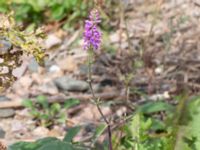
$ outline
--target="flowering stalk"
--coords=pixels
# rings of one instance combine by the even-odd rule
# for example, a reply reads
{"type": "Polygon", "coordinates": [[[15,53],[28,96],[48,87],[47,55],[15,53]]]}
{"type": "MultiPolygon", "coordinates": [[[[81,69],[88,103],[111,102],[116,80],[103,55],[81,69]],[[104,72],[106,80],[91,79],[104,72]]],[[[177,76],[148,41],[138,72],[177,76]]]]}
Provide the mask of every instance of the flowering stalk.
{"type": "Polygon", "coordinates": [[[104,121],[107,125],[108,136],[109,142],[109,150],[113,150],[112,145],[112,135],[110,123],[105,116],[102,111],[100,107],[100,99],[95,96],[95,93],[93,89],[92,82],[92,74],[91,70],[92,64],[93,55],[94,50],[98,50],[100,46],[101,40],[101,34],[97,27],[98,23],[100,23],[100,21],[99,14],[97,10],[92,10],[90,13],[89,20],[86,20],[85,23],[84,40],[84,49],[88,51],[88,83],[92,94],[93,100],[95,103],[99,112],[102,117],[104,121]]]}
{"type": "Polygon", "coordinates": [[[85,25],[84,38],[84,49],[87,50],[91,49],[94,50],[98,50],[100,46],[101,40],[101,35],[100,30],[99,32],[97,25],[102,21],[99,18],[99,14],[97,10],[92,10],[90,13],[89,19],[85,21],[85,25]]]}

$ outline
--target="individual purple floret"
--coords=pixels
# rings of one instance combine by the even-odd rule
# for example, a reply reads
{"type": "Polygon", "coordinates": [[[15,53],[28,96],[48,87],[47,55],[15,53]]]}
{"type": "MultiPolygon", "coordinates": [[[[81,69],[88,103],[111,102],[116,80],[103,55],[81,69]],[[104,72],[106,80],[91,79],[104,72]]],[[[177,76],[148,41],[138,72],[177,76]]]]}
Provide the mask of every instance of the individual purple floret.
{"type": "Polygon", "coordinates": [[[101,21],[99,15],[98,11],[95,9],[90,12],[89,19],[85,21],[85,27],[83,37],[84,35],[84,49],[87,50],[90,48],[92,48],[96,50],[98,50],[100,46],[101,40],[101,34],[97,26],[101,21]]]}

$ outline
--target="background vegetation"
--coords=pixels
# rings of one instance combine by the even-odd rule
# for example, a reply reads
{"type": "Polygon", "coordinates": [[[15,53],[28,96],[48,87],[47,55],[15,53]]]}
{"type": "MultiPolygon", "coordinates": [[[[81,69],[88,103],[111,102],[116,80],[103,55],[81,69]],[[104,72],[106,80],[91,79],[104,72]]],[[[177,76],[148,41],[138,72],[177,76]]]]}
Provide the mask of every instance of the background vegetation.
{"type": "MultiPolygon", "coordinates": [[[[109,54],[119,62],[124,62],[117,66],[123,68],[119,77],[117,78],[119,87],[124,89],[125,96],[121,103],[109,104],[105,102],[107,105],[116,107],[120,105],[127,107],[127,111],[119,118],[112,122],[112,138],[113,150],[200,150],[200,131],[199,127],[200,121],[200,97],[183,86],[178,86],[179,90],[174,93],[168,101],[164,98],[159,98],[155,100],[151,100],[151,87],[152,85],[154,65],[153,58],[154,52],[145,50],[156,43],[150,40],[154,38],[153,29],[154,25],[162,19],[159,16],[158,10],[152,12],[153,19],[150,30],[148,35],[143,37],[139,41],[140,47],[135,47],[131,42],[130,34],[127,29],[126,20],[128,18],[124,13],[125,6],[121,2],[114,2],[110,0],[99,6],[99,10],[102,16],[103,21],[101,28],[104,33],[104,38],[102,46],[105,50],[104,52],[109,54]],[[121,54],[115,47],[105,42],[109,33],[125,31],[127,45],[126,53],[121,54]],[[148,73],[148,86],[146,91],[138,90],[136,85],[131,85],[136,74],[141,67],[148,73]],[[130,101],[132,95],[134,100],[140,97],[144,98],[146,102],[134,101],[130,101]],[[119,26],[121,22],[125,22],[123,27],[119,26]],[[115,16],[114,12],[119,12],[119,16],[115,16]],[[136,48],[136,52],[130,51],[136,48]],[[109,11],[105,9],[109,7],[109,11]]],[[[57,27],[67,30],[74,30],[82,28],[84,21],[88,14],[89,10],[95,7],[95,2],[90,0],[0,0],[0,12],[5,15],[13,11],[15,15],[8,15],[6,16],[10,22],[10,26],[0,28],[0,37],[5,37],[22,53],[17,53],[16,63],[21,58],[24,52],[35,57],[38,63],[45,65],[42,61],[45,56],[43,49],[37,43],[39,38],[44,38],[44,35],[38,27],[42,25],[46,26],[50,24],[57,24],[57,27]],[[27,32],[28,27],[36,27],[35,32],[27,32]]],[[[75,138],[80,133],[85,126],[77,124],[73,127],[66,130],[66,134],[63,139],[50,137],[43,138],[33,142],[18,142],[9,146],[7,150],[53,150],[57,149],[62,150],[108,150],[108,140],[105,136],[107,132],[105,123],[100,123],[95,129],[89,139],[76,141],[75,138]],[[104,137],[102,141],[97,140],[101,137],[104,137]]],[[[25,99],[22,105],[27,108],[32,120],[36,120],[38,126],[43,126],[50,129],[55,125],[60,125],[65,123],[68,117],[65,110],[78,106],[82,100],[71,99],[63,103],[51,103],[47,97],[39,95],[34,99],[25,99]]],[[[157,38],[156,42],[164,44],[159,47],[164,49],[163,55],[167,55],[173,45],[173,36],[189,18],[183,16],[173,25],[174,18],[170,18],[168,31],[157,38]]],[[[7,54],[0,54],[1,58],[7,60],[8,57],[13,57],[13,53],[7,54]]],[[[121,37],[120,43],[123,43],[123,34],[121,37]]],[[[10,82],[16,80],[11,76],[10,82]]],[[[110,63],[104,60],[105,65],[110,63]]],[[[183,68],[184,64],[177,67],[183,68]]],[[[177,84],[181,81],[177,78],[177,84]]],[[[13,69],[18,67],[14,65],[13,69]]]]}

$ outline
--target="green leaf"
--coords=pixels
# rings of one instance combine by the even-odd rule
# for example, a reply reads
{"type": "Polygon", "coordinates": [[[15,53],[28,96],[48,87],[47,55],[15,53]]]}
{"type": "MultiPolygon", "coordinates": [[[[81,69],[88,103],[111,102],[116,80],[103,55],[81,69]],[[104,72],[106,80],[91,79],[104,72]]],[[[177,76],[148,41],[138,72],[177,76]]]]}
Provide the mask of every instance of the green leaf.
{"type": "Polygon", "coordinates": [[[50,116],[47,114],[42,114],[38,117],[42,120],[46,120],[50,119],[50,116]]]}
{"type": "Polygon", "coordinates": [[[58,120],[57,118],[58,123],[65,123],[67,116],[65,113],[60,113],[58,120]]]}
{"type": "Polygon", "coordinates": [[[61,105],[59,103],[55,103],[51,105],[50,110],[51,114],[53,115],[59,112],[60,112],[61,108],[61,105]]]}
{"type": "Polygon", "coordinates": [[[198,150],[200,147],[200,127],[199,129],[200,121],[200,97],[196,97],[191,100],[187,101],[182,111],[181,116],[181,122],[179,122],[180,124],[177,128],[177,135],[178,139],[176,139],[176,145],[175,150],[183,149],[184,150],[198,150]]]}
{"type": "Polygon", "coordinates": [[[49,104],[45,96],[41,95],[40,95],[36,98],[38,103],[41,104],[44,109],[45,109],[49,108],[49,104]]]}
{"type": "Polygon", "coordinates": [[[70,9],[72,9],[71,5],[72,7],[71,0],[67,0],[63,5],[69,13],[70,9]]]}
{"type": "Polygon", "coordinates": [[[8,150],[35,150],[41,146],[42,145],[46,143],[51,142],[58,139],[54,138],[43,138],[45,139],[41,139],[35,142],[18,142],[8,147],[8,150]]]}
{"type": "Polygon", "coordinates": [[[66,108],[67,109],[77,105],[80,104],[80,100],[76,99],[70,99],[66,100],[64,104],[64,108],[66,108]]]}
{"type": "Polygon", "coordinates": [[[19,143],[16,143],[8,147],[8,150],[35,150],[40,146],[35,143],[21,142],[17,142],[19,143]]]}
{"type": "Polygon", "coordinates": [[[57,140],[58,141],[54,141],[50,143],[47,143],[40,147],[38,150],[74,150],[73,146],[71,144],[67,143],[57,140]]]}
{"type": "Polygon", "coordinates": [[[164,122],[158,119],[152,117],[151,119],[152,121],[151,128],[153,131],[162,130],[166,130],[166,126],[164,122]]]}
{"type": "Polygon", "coordinates": [[[63,141],[68,142],[72,142],[73,138],[77,135],[81,128],[80,126],[75,126],[77,127],[70,128],[67,133],[63,140],[63,141]]]}
{"type": "Polygon", "coordinates": [[[98,137],[104,132],[107,127],[107,125],[105,124],[102,124],[98,125],[97,129],[96,127],[95,137],[98,137]]]}
{"type": "Polygon", "coordinates": [[[54,5],[52,9],[52,18],[56,20],[60,20],[67,14],[64,13],[65,9],[62,5],[54,5]]]}
{"type": "Polygon", "coordinates": [[[7,11],[9,10],[7,5],[3,3],[2,5],[0,1],[0,7],[1,5],[0,10],[0,12],[3,13],[9,12],[7,11]]]}
{"type": "Polygon", "coordinates": [[[40,117],[41,113],[36,109],[34,108],[30,110],[30,114],[34,117],[36,117],[34,118],[40,117]]]}
{"type": "Polygon", "coordinates": [[[40,139],[35,142],[19,142],[14,144],[10,146],[9,146],[8,150],[75,150],[71,144],[66,142],[63,142],[56,138],[52,137],[47,137],[49,138],[40,139]]]}
{"type": "Polygon", "coordinates": [[[131,120],[128,125],[127,131],[129,132],[127,133],[131,135],[133,139],[139,139],[140,137],[140,129],[141,125],[140,118],[140,114],[138,113],[136,114],[135,114],[131,120]]]}
{"type": "Polygon", "coordinates": [[[78,0],[72,0],[71,2],[71,6],[74,7],[76,7],[78,4],[79,6],[81,2],[79,0],[80,3],[78,3],[78,0]]]}
{"type": "Polygon", "coordinates": [[[159,102],[149,102],[145,104],[144,104],[141,106],[139,106],[138,111],[143,113],[146,114],[156,113],[162,111],[171,111],[175,108],[173,106],[165,102],[157,101],[159,102]]]}
{"type": "Polygon", "coordinates": [[[42,0],[29,0],[28,3],[32,8],[33,6],[33,10],[36,12],[39,12],[43,10],[45,6],[44,2],[42,1],[44,0],[40,1],[42,0]]]}
{"type": "Polygon", "coordinates": [[[26,100],[23,100],[22,105],[28,108],[33,108],[34,106],[32,100],[28,99],[24,99],[26,100]]]}
{"type": "Polygon", "coordinates": [[[93,143],[95,143],[99,136],[101,136],[106,129],[107,129],[107,125],[105,124],[101,124],[97,126],[99,127],[96,128],[96,133],[95,131],[93,143]]]}

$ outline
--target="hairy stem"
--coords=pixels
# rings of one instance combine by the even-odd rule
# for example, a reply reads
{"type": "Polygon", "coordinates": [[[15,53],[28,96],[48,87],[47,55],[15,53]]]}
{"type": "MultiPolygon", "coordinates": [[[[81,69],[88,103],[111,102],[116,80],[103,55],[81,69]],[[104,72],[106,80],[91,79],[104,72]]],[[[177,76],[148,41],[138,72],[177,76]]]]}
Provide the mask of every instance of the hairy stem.
{"type": "Polygon", "coordinates": [[[99,97],[98,99],[95,95],[94,89],[93,91],[92,80],[92,74],[91,70],[92,64],[92,59],[93,51],[91,50],[89,50],[88,61],[88,82],[92,95],[94,101],[96,105],[99,112],[107,126],[108,137],[109,143],[109,150],[113,150],[112,145],[112,135],[110,123],[107,119],[105,115],[103,113],[100,107],[99,97]]]}

